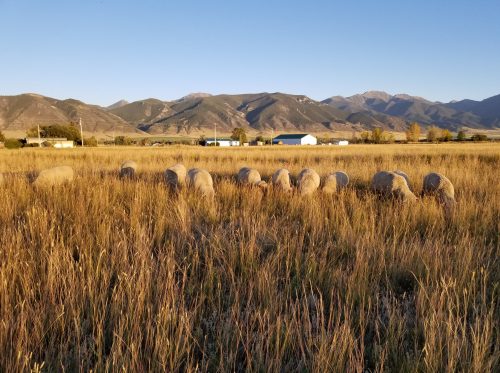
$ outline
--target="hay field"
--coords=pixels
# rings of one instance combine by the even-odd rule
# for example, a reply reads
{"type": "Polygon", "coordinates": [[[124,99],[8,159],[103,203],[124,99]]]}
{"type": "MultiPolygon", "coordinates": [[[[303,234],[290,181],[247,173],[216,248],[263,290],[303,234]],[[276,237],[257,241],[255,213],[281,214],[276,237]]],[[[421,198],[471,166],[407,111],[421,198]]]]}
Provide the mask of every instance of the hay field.
{"type": "Polygon", "coordinates": [[[6,173],[4,186],[0,186],[0,371],[218,371],[301,371],[361,372],[365,371],[484,372],[497,370],[500,362],[499,300],[500,268],[499,245],[500,209],[500,144],[445,144],[437,145],[360,145],[345,147],[287,147],[223,149],[193,147],[0,150],[0,172],[6,173]],[[351,187],[337,196],[317,194],[311,198],[239,188],[233,178],[239,168],[247,165],[257,168],[266,180],[278,168],[287,167],[294,176],[304,167],[312,167],[323,176],[330,171],[345,170],[351,178],[351,187]],[[380,200],[367,189],[373,173],[382,169],[406,171],[419,194],[424,175],[432,170],[446,174],[455,185],[458,206],[452,221],[445,220],[441,207],[431,198],[424,198],[414,205],[402,205],[380,200]],[[214,174],[216,197],[213,207],[184,190],[179,199],[167,191],[162,181],[162,170],[178,162],[207,169],[214,174]],[[22,174],[54,165],[71,165],[77,176],[73,184],[53,189],[34,190],[22,174]],[[141,167],[137,181],[120,181],[117,177],[121,161],[133,158],[141,167]]]}

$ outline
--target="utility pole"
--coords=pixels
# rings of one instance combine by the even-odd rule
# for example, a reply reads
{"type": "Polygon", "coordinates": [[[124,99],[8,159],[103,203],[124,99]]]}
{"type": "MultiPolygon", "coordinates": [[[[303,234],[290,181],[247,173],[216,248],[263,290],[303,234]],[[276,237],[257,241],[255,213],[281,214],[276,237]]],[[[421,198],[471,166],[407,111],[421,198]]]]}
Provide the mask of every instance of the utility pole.
{"type": "Polygon", "coordinates": [[[38,131],[38,147],[41,147],[41,139],[40,128],[39,124],[37,125],[38,131]]]}
{"type": "Polygon", "coordinates": [[[216,128],[217,126],[215,122],[214,127],[214,138],[215,142],[214,143],[216,148],[217,144],[217,135],[216,128]]]}
{"type": "Polygon", "coordinates": [[[271,147],[273,145],[274,133],[274,128],[271,128],[272,135],[271,140],[271,147]]]}
{"type": "Polygon", "coordinates": [[[84,145],[83,133],[82,126],[82,121],[80,116],[79,121],[81,136],[81,144],[83,148],[84,145]]]}

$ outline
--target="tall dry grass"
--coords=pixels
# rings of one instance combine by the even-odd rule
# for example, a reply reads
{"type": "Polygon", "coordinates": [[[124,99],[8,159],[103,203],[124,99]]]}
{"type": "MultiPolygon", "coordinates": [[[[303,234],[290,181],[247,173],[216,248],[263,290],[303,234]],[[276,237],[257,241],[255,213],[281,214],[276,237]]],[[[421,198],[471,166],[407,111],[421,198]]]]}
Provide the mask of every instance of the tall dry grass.
{"type": "Polygon", "coordinates": [[[209,149],[196,147],[79,149],[73,150],[24,149],[17,151],[0,150],[0,172],[6,172],[6,184],[0,188],[0,371],[98,371],[115,370],[138,371],[371,371],[484,372],[498,370],[500,360],[499,303],[500,145],[445,145],[371,146],[296,148],[209,149]],[[257,168],[267,179],[277,168],[285,166],[295,175],[306,165],[322,173],[344,169],[351,177],[352,186],[337,196],[318,195],[308,199],[272,192],[264,196],[258,190],[242,189],[235,184],[234,173],[245,164],[257,168]],[[447,220],[434,199],[424,198],[414,205],[400,205],[378,199],[368,189],[371,176],[379,169],[406,170],[417,193],[421,190],[423,176],[430,171],[444,172],[455,185],[458,204],[453,220],[447,220]],[[185,190],[177,197],[167,192],[160,172],[176,162],[209,169],[215,176],[216,199],[213,207],[185,190]],[[78,175],[74,183],[61,188],[35,190],[23,176],[26,172],[60,164],[72,165],[78,175]],[[142,166],[136,181],[119,181],[117,169],[124,159],[134,159],[142,166]]]}

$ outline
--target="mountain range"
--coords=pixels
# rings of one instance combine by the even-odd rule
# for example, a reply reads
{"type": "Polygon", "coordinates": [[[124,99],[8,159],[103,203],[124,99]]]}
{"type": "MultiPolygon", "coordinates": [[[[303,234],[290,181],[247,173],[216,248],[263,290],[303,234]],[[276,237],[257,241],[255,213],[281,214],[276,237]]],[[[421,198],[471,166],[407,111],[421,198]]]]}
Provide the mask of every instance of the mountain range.
{"type": "Polygon", "coordinates": [[[429,101],[424,98],[403,94],[391,95],[385,92],[370,91],[348,97],[334,96],[322,101],[315,101],[306,96],[280,93],[266,93],[231,95],[212,95],[205,93],[194,93],[173,101],[165,101],[153,98],[130,102],[122,100],[108,107],[87,104],[73,99],[60,100],[35,94],[24,94],[16,96],[0,96],[0,130],[7,132],[24,131],[36,125],[75,123],[81,118],[86,132],[99,133],[120,133],[186,135],[194,135],[212,130],[215,124],[221,133],[227,133],[236,127],[244,127],[250,132],[258,133],[273,129],[278,132],[303,132],[322,133],[332,131],[356,131],[378,127],[393,131],[404,131],[411,122],[417,122],[424,126],[434,125],[456,131],[460,128],[481,129],[500,129],[500,94],[481,101],[465,100],[446,103],[429,101]]]}

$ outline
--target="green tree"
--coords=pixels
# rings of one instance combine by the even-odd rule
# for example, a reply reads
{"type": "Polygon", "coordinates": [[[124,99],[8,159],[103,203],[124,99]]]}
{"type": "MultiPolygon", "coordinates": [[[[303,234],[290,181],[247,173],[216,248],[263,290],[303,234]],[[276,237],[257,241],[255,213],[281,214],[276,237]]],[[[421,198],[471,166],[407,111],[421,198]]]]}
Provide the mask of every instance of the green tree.
{"type": "Polygon", "coordinates": [[[457,141],[465,141],[466,139],[466,135],[465,131],[461,130],[457,133],[457,138],[456,136],[457,141]]]}
{"type": "Polygon", "coordinates": [[[412,123],[411,123],[407,131],[406,132],[406,138],[408,142],[418,142],[420,137],[421,129],[418,123],[414,122],[412,123]]]}
{"type": "Polygon", "coordinates": [[[93,135],[92,137],[84,139],[84,146],[89,147],[96,147],[98,146],[98,142],[96,138],[93,135]]]}
{"type": "Polygon", "coordinates": [[[4,144],[5,148],[10,149],[17,149],[22,147],[22,143],[18,140],[13,138],[6,138],[4,144]]]}
{"type": "Polygon", "coordinates": [[[447,129],[442,129],[441,132],[439,140],[445,142],[451,141],[452,139],[452,133],[447,129]]]}
{"type": "Polygon", "coordinates": [[[437,142],[439,139],[441,132],[441,131],[438,127],[434,126],[432,126],[428,128],[427,133],[427,141],[430,142],[437,142]]]}
{"type": "Polygon", "coordinates": [[[260,142],[265,142],[265,140],[263,136],[261,135],[257,136],[255,139],[255,141],[260,142]]]}
{"type": "MultiPolygon", "coordinates": [[[[81,137],[79,128],[71,124],[69,125],[65,125],[53,124],[55,125],[44,126],[40,126],[40,138],[65,138],[70,141],[81,142],[81,137]]],[[[27,137],[38,137],[38,127],[33,127],[27,131],[27,137]]]]}
{"type": "Polygon", "coordinates": [[[0,142],[4,142],[5,141],[5,137],[3,133],[0,131],[0,142]]]}
{"type": "Polygon", "coordinates": [[[379,144],[383,142],[384,142],[385,136],[384,130],[382,128],[378,127],[377,127],[373,129],[371,133],[371,139],[374,143],[379,144]]]}
{"type": "Polygon", "coordinates": [[[115,145],[131,145],[132,141],[129,137],[123,136],[116,136],[115,139],[115,145]]]}
{"type": "Polygon", "coordinates": [[[471,138],[472,141],[487,141],[489,140],[487,136],[488,135],[482,134],[474,134],[471,138]]]}
{"type": "Polygon", "coordinates": [[[236,127],[238,128],[234,128],[232,132],[231,139],[236,140],[240,141],[240,145],[247,142],[247,137],[245,129],[240,127],[236,127]]]}

